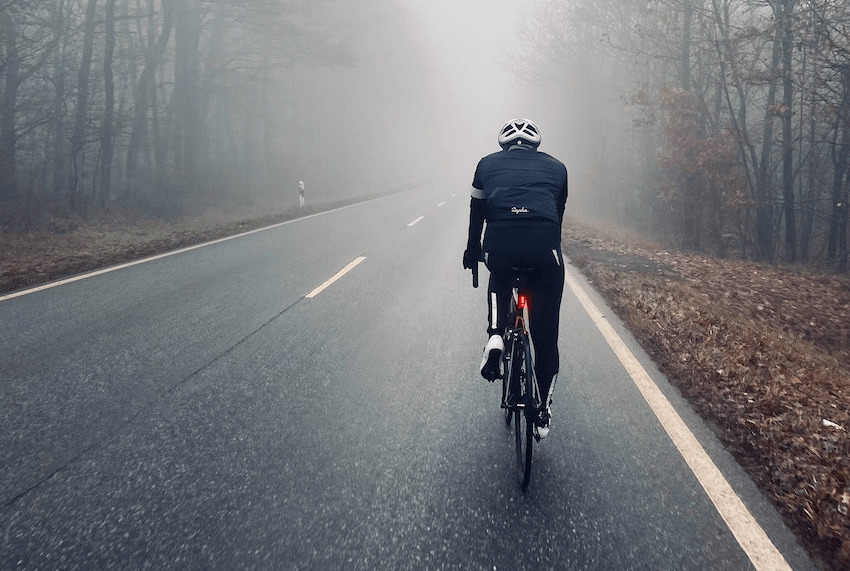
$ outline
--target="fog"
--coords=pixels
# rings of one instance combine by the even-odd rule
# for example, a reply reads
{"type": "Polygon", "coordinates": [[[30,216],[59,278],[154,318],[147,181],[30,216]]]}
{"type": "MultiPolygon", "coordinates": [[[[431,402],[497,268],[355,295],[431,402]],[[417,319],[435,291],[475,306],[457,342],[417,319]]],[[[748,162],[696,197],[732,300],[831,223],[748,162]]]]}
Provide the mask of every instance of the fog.
{"type": "Polygon", "coordinates": [[[31,229],[41,222],[24,211],[61,207],[85,217],[108,206],[166,216],[219,207],[252,205],[261,209],[297,206],[297,180],[305,181],[307,202],[313,205],[392,192],[438,181],[454,190],[467,192],[478,158],[496,150],[497,129],[508,119],[519,116],[534,118],[543,133],[543,149],[564,160],[572,173],[592,137],[576,131],[577,118],[593,128],[593,114],[570,103],[583,82],[563,75],[568,64],[541,37],[541,0],[374,0],[351,2],[340,0],[184,0],[180,2],[122,0],[108,3],[71,4],[67,13],[60,9],[65,3],[12,3],[0,13],[7,30],[21,29],[4,37],[17,65],[0,64],[7,80],[0,108],[5,113],[0,140],[5,145],[0,168],[0,199],[17,205],[0,211],[0,227],[31,229]]]}
{"type": "Polygon", "coordinates": [[[301,65],[292,70],[285,84],[297,130],[285,149],[293,180],[301,177],[314,192],[331,196],[360,195],[390,191],[438,181],[462,192],[467,192],[478,158],[498,149],[495,138],[502,123],[513,116],[529,116],[539,123],[544,137],[543,150],[564,150],[557,115],[546,108],[552,103],[539,95],[542,86],[524,80],[516,74],[517,57],[529,48],[522,35],[531,0],[468,0],[461,3],[444,0],[380,0],[361,3],[356,14],[336,13],[334,25],[348,32],[356,62],[353,67],[301,65]]]}
{"type": "Polygon", "coordinates": [[[282,98],[287,101],[291,133],[283,150],[284,179],[291,187],[302,178],[314,199],[372,195],[437,182],[459,192],[467,193],[478,159],[499,149],[495,139],[502,124],[511,117],[529,117],[538,124],[544,140],[540,148],[565,162],[570,174],[569,214],[614,218],[635,205],[635,186],[615,158],[634,134],[621,95],[634,87],[635,73],[627,68],[610,69],[617,58],[606,58],[593,44],[570,37],[574,22],[550,21],[547,11],[558,4],[533,0],[430,0],[376,0],[358,4],[356,11],[337,1],[327,15],[329,26],[349,43],[354,60],[352,65],[316,65],[312,60],[283,71],[282,98]]]}

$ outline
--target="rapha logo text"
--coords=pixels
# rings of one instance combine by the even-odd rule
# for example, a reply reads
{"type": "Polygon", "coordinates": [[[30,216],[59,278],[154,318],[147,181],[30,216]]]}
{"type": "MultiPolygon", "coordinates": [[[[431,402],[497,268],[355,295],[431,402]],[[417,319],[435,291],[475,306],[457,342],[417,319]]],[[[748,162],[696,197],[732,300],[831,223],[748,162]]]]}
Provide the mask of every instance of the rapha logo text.
{"type": "Polygon", "coordinates": [[[528,208],[524,207],[512,207],[511,212],[514,214],[523,214],[528,213],[530,212],[528,208]]]}

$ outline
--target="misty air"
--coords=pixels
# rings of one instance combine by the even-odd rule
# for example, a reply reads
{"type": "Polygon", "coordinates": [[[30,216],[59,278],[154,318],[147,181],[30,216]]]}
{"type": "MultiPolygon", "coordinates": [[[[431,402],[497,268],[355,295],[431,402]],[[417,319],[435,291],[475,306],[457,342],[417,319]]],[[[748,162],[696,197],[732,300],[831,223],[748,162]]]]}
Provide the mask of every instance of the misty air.
{"type": "Polygon", "coordinates": [[[850,285],[847,226],[850,183],[850,13],[842,0],[0,0],[0,534],[0,569],[678,569],[839,570],[850,566],[850,285]]]}

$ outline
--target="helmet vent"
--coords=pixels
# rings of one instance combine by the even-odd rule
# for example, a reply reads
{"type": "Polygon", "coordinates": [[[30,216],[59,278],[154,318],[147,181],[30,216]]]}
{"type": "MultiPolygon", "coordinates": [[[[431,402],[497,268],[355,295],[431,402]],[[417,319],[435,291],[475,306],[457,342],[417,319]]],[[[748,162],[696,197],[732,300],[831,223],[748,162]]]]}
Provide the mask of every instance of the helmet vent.
{"type": "Polygon", "coordinates": [[[535,147],[539,145],[542,140],[537,127],[531,120],[519,118],[507,122],[501,129],[498,140],[500,145],[504,148],[515,142],[521,143],[524,142],[535,147]]]}

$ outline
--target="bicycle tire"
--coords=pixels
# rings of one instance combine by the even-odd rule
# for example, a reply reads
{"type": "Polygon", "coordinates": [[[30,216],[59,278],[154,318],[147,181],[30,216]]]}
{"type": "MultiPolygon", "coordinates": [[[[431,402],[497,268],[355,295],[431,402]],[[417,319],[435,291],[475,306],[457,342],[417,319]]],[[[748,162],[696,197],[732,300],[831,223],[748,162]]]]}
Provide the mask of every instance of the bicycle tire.
{"type": "Polygon", "coordinates": [[[531,390],[530,375],[534,373],[528,368],[530,363],[529,348],[524,338],[515,356],[519,357],[514,366],[518,367],[517,372],[524,369],[526,383],[519,400],[524,406],[521,411],[518,407],[514,415],[517,474],[517,479],[523,494],[527,491],[531,476],[534,434],[534,413],[533,396],[531,390]]]}

